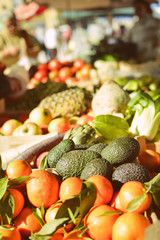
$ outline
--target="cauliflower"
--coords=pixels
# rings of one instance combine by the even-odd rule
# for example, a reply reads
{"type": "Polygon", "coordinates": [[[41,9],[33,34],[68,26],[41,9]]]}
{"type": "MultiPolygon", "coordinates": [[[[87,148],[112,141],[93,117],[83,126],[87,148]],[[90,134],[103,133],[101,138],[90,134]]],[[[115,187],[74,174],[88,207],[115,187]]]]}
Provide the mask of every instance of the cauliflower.
{"type": "Polygon", "coordinates": [[[128,103],[130,99],[129,94],[124,90],[123,90],[121,86],[117,84],[114,80],[110,80],[103,83],[103,84],[93,97],[91,105],[93,111],[96,117],[97,115],[106,114],[119,115],[125,116],[126,111],[127,109],[128,103]]]}

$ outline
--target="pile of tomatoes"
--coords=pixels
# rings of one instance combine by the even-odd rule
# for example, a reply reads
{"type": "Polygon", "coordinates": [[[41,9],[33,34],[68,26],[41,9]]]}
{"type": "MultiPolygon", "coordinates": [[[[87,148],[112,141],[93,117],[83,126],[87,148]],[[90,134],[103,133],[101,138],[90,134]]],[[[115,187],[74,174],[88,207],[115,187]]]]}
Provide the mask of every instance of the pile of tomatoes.
{"type": "Polygon", "coordinates": [[[72,62],[61,62],[57,59],[53,59],[46,63],[42,63],[38,64],[37,69],[37,70],[34,75],[33,78],[30,79],[30,82],[40,82],[44,83],[49,79],[52,81],[60,82],[64,83],[69,82],[76,82],[82,80],[88,79],[90,75],[90,71],[93,67],[92,65],[87,63],[85,60],[81,59],[77,59],[72,62]]]}

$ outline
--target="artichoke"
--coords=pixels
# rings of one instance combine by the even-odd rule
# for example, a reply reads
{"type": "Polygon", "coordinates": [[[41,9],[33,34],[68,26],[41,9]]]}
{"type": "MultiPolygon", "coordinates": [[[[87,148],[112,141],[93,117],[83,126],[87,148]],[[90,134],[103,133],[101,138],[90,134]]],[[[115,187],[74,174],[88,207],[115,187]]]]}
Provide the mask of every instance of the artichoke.
{"type": "Polygon", "coordinates": [[[96,141],[96,134],[95,130],[91,125],[87,124],[83,125],[81,125],[76,128],[72,128],[68,130],[65,134],[63,139],[72,139],[76,145],[81,144],[86,144],[91,145],[95,143],[96,141]]]}

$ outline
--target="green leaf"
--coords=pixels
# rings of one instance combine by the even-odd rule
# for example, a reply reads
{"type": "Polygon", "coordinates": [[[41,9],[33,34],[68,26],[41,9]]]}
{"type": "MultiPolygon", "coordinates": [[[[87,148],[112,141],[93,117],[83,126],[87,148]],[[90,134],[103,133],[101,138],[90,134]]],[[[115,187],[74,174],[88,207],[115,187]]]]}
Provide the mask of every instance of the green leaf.
{"type": "Polygon", "coordinates": [[[68,220],[68,218],[60,218],[58,219],[54,219],[54,220],[47,223],[43,226],[39,232],[37,232],[30,237],[29,238],[29,239],[36,240],[48,240],[57,230],[58,229],[64,225],[68,220]]]}
{"type": "Polygon", "coordinates": [[[9,188],[14,188],[25,183],[26,183],[26,182],[29,178],[29,176],[22,176],[11,180],[9,180],[8,185],[9,188]]]}
{"type": "Polygon", "coordinates": [[[0,187],[1,185],[0,190],[0,198],[1,200],[4,195],[7,189],[8,182],[8,178],[6,177],[2,178],[0,180],[0,187]]]}
{"type": "Polygon", "coordinates": [[[129,133],[129,126],[128,122],[124,119],[120,117],[108,114],[104,115],[100,115],[96,116],[93,120],[93,125],[96,130],[97,131],[104,137],[107,139],[112,140],[113,140],[120,137],[127,136],[129,133]]]}
{"type": "Polygon", "coordinates": [[[140,195],[131,201],[128,206],[127,209],[128,212],[131,212],[137,209],[138,209],[138,208],[143,202],[147,196],[147,194],[143,194],[145,195],[140,195]]]}
{"type": "Polygon", "coordinates": [[[45,223],[43,219],[42,213],[40,208],[34,208],[33,206],[32,211],[33,215],[35,216],[41,225],[42,227],[45,223]]]}
{"type": "Polygon", "coordinates": [[[105,212],[102,214],[101,215],[101,216],[106,215],[112,215],[121,214],[123,212],[119,211],[113,211],[109,212],[105,212]]]}
{"type": "Polygon", "coordinates": [[[81,191],[79,195],[80,199],[80,211],[81,219],[85,216],[93,205],[96,199],[97,193],[97,191],[95,185],[93,183],[85,181],[85,182],[82,183],[82,187],[81,191]]]}
{"type": "Polygon", "coordinates": [[[72,212],[75,218],[78,215],[79,211],[80,201],[78,196],[75,196],[74,198],[66,200],[65,201],[59,208],[57,213],[55,217],[55,219],[64,218],[68,218],[70,221],[70,214],[68,210],[69,208],[71,212],[72,210],[72,212]]]}
{"type": "Polygon", "coordinates": [[[157,175],[148,182],[145,182],[144,185],[145,189],[146,187],[146,191],[151,193],[152,195],[153,200],[158,207],[160,208],[160,173],[157,174],[157,175]]]}
{"type": "Polygon", "coordinates": [[[40,164],[40,169],[45,170],[47,168],[48,168],[47,160],[47,156],[48,155],[44,156],[40,164]]]}
{"type": "Polygon", "coordinates": [[[12,219],[15,207],[15,204],[13,196],[9,193],[8,192],[7,196],[4,197],[6,198],[1,199],[0,202],[0,211],[1,219],[3,224],[10,224],[12,219]]]}
{"type": "Polygon", "coordinates": [[[0,240],[4,237],[3,236],[0,232],[0,240]]]}
{"type": "Polygon", "coordinates": [[[160,221],[155,222],[157,223],[152,224],[146,228],[145,233],[144,240],[151,240],[151,239],[155,240],[159,240],[160,238],[160,221]]]}

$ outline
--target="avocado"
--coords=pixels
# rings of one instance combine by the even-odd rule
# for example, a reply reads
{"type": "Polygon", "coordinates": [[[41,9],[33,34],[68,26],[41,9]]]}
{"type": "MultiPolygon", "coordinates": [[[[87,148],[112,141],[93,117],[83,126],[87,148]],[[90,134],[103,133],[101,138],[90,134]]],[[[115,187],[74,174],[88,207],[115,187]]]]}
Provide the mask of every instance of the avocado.
{"type": "Polygon", "coordinates": [[[65,153],[74,149],[75,145],[76,144],[72,141],[74,140],[68,139],[63,139],[60,143],[53,147],[49,152],[47,156],[47,162],[49,167],[51,168],[55,168],[58,161],[62,156],[65,153]]]}
{"type": "Polygon", "coordinates": [[[80,177],[80,179],[85,180],[86,180],[90,177],[94,175],[101,175],[109,179],[111,179],[112,173],[112,166],[106,159],[100,158],[96,158],[87,163],[83,170],[82,171],[80,177]]]}
{"type": "Polygon", "coordinates": [[[89,147],[89,145],[87,144],[76,144],[75,147],[75,149],[88,149],[89,147]]]}
{"type": "Polygon", "coordinates": [[[118,188],[123,184],[126,182],[131,181],[138,181],[143,183],[151,180],[150,175],[150,174],[148,169],[141,165],[136,163],[124,163],[116,168],[113,172],[112,176],[112,180],[113,186],[118,187],[118,188]]]}
{"type": "Polygon", "coordinates": [[[100,155],[101,153],[101,152],[108,144],[100,142],[98,143],[96,143],[88,148],[88,150],[91,150],[99,153],[100,155]]]}
{"type": "Polygon", "coordinates": [[[58,173],[63,179],[69,177],[80,177],[82,171],[86,164],[95,158],[101,157],[99,156],[101,155],[93,151],[85,150],[73,150],[66,153],[64,153],[57,163],[56,166],[56,170],[58,173]]]}
{"type": "Polygon", "coordinates": [[[101,154],[102,158],[104,158],[109,161],[112,165],[117,166],[124,163],[128,162],[132,162],[135,160],[139,153],[140,149],[140,145],[138,141],[134,138],[129,136],[123,136],[125,137],[121,137],[114,140],[110,143],[102,150],[101,154]]]}

